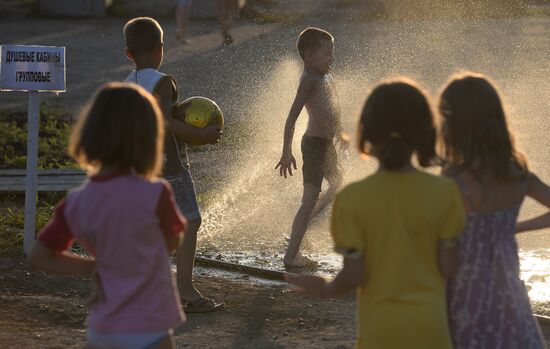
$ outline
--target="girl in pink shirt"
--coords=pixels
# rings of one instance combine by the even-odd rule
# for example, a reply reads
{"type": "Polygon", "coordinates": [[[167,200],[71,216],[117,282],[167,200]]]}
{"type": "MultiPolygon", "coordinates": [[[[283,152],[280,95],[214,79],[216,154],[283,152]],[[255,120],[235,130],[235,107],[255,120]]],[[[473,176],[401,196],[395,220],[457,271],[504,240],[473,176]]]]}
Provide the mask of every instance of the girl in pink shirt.
{"type": "Polygon", "coordinates": [[[182,323],[184,317],[171,273],[169,253],[179,245],[186,221],[175,204],[171,188],[167,182],[155,176],[160,173],[164,126],[161,112],[156,102],[148,92],[134,84],[109,83],[103,86],[80,118],[71,136],[69,152],[89,174],[88,180],[81,186],[69,192],[56,208],[54,217],[41,232],[28,257],[31,266],[49,273],[82,276],[93,276],[96,282],[98,296],[92,305],[87,322],[88,346],[92,348],[174,348],[172,328],[182,323]],[[87,258],[67,251],[75,239],[94,256],[87,258]]]}

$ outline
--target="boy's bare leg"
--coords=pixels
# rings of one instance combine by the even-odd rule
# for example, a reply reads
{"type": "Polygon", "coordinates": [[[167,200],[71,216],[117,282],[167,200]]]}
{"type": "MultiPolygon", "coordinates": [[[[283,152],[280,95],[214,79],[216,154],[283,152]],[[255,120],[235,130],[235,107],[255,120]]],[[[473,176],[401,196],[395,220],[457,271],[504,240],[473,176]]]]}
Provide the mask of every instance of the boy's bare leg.
{"type": "Polygon", "coordinates": [[[334,177],[327,179],[329,183],[329,188],[325,192],[321,194],[313,211],[311,215],[312,220],[315,217],[333,201],[335,197],[337,192],[341,185],[343,180],[341,173],[337,173],[334,177]]]}
{"type": "Polygon", "coordinates": [[[176,21],[176,33],[177,39],[181,42],[185,42],[187,35],[189,18],[189,14],[190,6],[177,6],[175,13],[176,21]]]}
{"type": "Polygon", "coordinates": [[[314,208],[312,212],[311,216],[312,220],[315,217],[322,211],[333,201],[338,189],[337,187],[328,187],[330,188],[323,193],[322,193],[317,201],[317,203],[314,208]]]}
{"type": "Polygon", "coordinates": [[[292,230],[288,247],[283,260],[285,267],[292,267],[298,254],[301,243],[309,224],[311,217],[319,196],[319,189],[315,186],[304,184],[304,190],[301,204],[295,216],[292,227],[292,230]]]}
{"type": "Polygon", "coordinates": [[[232,43],[233,39],[229,32],[233,24],[233,20],[236,13],[238,9],[238,2],[234,0],[218,0],[218,18],[220,30],[221,30],[224,42],[224,45],[228,45],[232,43]]]}
{"type": "Polygon", "coordinates": [[[197,233],[200,227],[201,218],[188,222],[188,229],[185,231],[183,241],[181,245],[176,252],[177,278],[177,282],[180,296],[183,300],[190,301],[194,301],[202,295],[194,286],[192,277],[193,277],[194,262],[197,242],[197,233]]]}

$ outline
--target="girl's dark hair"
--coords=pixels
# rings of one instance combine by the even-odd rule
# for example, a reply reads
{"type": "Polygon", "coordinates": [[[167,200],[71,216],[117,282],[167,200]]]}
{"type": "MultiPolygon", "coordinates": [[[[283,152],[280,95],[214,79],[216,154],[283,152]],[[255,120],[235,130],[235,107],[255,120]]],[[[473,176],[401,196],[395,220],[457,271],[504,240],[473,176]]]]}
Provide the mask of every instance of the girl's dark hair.
{"type": "Polygon", "coordinates": [[[134,84],[124,83],[109,83],[102,86],[96,93],[81,115],[72,132],[69,147],[69,153],[83,168],[95,170],[102,166],[107,166],[119,169],[128,169],[145,178],[153,178],[161,172],[164,131],[164,125],[161,112],[155,99],[144,89],[134,84]]]}
{"type": "Polygon", "coordinates": [[[360,152],[369,155],[375,155],[386,170],[395,170],[405,165],[414,153],[422,167],[427,167],[433,164],[436,157],[435,145],[436,137],[433,114],[430,105],[428,96],[418,84],[411,80],[405,78],[379,83],[367,98],[361,115],[358,130],[358,147],[360,152]]]}
{"type": "Polygon", "coordinates": [[[485,75],[469,72],[453,75],[441,94],[439,105],[439,110],[442,117],[443,155],[446,165],[450,169],[463,169],[469,171],[477,180],[482,181],[493,179],[512,179],[521,178],[527,174],[527,165],[525,157],[515,148],[513,137],[508,128],[505,112],[498,93],[492,82],[485,75]]]}

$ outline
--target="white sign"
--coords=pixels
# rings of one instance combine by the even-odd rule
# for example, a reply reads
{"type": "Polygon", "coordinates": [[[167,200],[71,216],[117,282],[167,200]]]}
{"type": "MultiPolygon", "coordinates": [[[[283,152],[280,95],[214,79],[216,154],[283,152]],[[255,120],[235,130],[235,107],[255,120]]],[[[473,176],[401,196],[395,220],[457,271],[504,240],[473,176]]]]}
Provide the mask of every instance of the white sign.
{"type": "Polygon", "coordinates": [[[18,45],[0,45],[0,52],[1,59],[0,68],[0,90],[23,91],[42,91],[65,92],[66,86],[65,47],[38,46],[18,45]]]}

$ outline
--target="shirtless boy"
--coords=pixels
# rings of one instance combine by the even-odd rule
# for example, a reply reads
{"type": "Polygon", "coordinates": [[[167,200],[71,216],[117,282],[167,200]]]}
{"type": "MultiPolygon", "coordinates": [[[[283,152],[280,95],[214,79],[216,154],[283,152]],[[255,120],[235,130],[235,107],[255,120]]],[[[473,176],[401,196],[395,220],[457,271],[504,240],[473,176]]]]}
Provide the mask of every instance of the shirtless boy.
{"type": "Polygon", "coordinates": [[[301,204],[294,218],[289,244],[283,261],[286,269],[290,270],[298,268],[315,268],[317,263],[299,252],[300,246],[311,219],[333,200],[337,190],[342,182],[342,175],[334,143],[337,140],[345,149],[348,145],[349,137],[342,130],[334,80],[329,72],[333,63],[334,39],[330,33],[321,29],[310,27],[301,32],[297,44],[297,49],[304,63],[304,67],[295,99],[290,110],[285,124],[283,149],[281,158],[275,168],[279,168],[281,176],[293,175],[292,171],[297,169],[295,159],[292,153],[292,142],[296,122],[301,110],[305,106],[309,116],[307,127],[301,142],[301,147],[303,159],[303,176],[304,188],[301,204]],[[320,196],[323,179],[328,180],[329,188],[320,196]]]}

